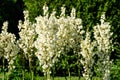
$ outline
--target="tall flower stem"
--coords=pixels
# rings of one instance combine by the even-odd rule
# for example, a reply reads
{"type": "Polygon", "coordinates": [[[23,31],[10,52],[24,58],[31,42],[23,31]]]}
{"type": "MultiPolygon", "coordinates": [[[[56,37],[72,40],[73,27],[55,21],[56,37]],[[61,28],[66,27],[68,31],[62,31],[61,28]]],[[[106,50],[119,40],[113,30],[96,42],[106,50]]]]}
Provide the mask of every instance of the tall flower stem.
{"type": "Polygon", "coordinates": [[[32,71],[31,60],[29,57],[29,66],[31,78],[31,80],[33,80],[33,76],[32,73],[33,75],[32,71]]]}
{"type": "Polygon", "coordinates": [[[24,80],[24,70],[22,70],[22,74],[23,78],[22,76],[23,79],[21,80],[24,80]]]}
{"type": "Polygon", "coordinates": [[[47,80],[51,80],[50,77],[50,68],[48,68],[48,73],[47,71],[46,76],[47,80]]]}
{"type": "Polygon", "coordinates": [[[98,50],[97,54],[100,59],[98,59],[98,65],[100,66],[99,69],[100,74],[101,72],[100,76],[101,80],[109,80],[110,78],[110,65],[111,67],[110,55],[112,48],[112,41],[111,37],[112,39],[112,34],[113,34],[110,30],[111,25],[110,24],[109,22],[105,22],[105,14],[106,13],[102,14],[100,21],[101,21],[101,24],[96,24],[98,25],[94,26],[93,30],[94,28],[94,36],[97,43],[97,46],[98,50]]]}
{"type": "Polygon", "coordinates": [[[3,80],[5,80],[5,60],[3,56],[3,80]]]}
{"type": "Polygon", "coordinates": [[[71,77],[70,68],[68,68],[69,80],[71,80],[71,77]]]}
{"type": "Polygon", "coordinates": [[[35,79],[34,78],[34,73],[32,67],[32,56],[29,56],[29,67],[31,75],[31,80],[35,79]]]}

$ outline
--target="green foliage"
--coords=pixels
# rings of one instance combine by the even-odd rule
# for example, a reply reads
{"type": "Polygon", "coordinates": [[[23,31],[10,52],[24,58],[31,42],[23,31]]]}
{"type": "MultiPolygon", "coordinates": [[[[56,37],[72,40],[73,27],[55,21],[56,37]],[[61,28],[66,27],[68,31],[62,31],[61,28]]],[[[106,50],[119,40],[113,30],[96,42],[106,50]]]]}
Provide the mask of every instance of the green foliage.
{"type": "Polygon", "coordinates": [[[113,64],[111,68],[111,80],[119,80],[120,78],[120,61],[117,65],[113,64]]]}
{"type": "Polygon", "coordinates": [[[56,67],[56,74],[56,75],[61,73],[57,73],[58,72],[60,71],[57,71],[58,70],[63,70],[62,74],[63,73],[65,75],[70,75],[74,76],[78,75],[78,73],[76,69],[75,68],[79,68],[80,67],[80,66],[77,61],[78,60],[77,55],[73,53],[72,48],[71,50],[66,52],[66,53],[61,54],[61,57],[60,57],[58,62],[55,67],[56,67]],[[78,66],[79,66],[79,67],[78,67],[78,66]]]}
{"type": "Polygon", "coordinates": [[[1,31],[1,27],[3,23],[3,22],[8,21],[9,23],[8,31],[12,33],[16,34],[17,38],[19,35],[17,34],[18,32],[18,27],[17,29],[18,21],[19,20],[23,20],[23,11],[24,5],[22,0],[0,0],[0,33],[1,31]]]}

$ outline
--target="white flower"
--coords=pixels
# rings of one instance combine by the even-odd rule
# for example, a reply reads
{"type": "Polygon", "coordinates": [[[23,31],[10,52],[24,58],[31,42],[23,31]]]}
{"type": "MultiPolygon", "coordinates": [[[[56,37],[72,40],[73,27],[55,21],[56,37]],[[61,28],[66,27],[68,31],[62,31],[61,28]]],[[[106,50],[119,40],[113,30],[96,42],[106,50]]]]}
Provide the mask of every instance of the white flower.
{"type": "Polygon", "coordinates": [[[92,77],[93,71],[91,71],[92,66],[93,68],[94,61],[93,57],[95,54],[94,50],[95,46],[95,42],[94,41],[92,42],[90,38],[90,33],[88,32],[86,32],[86,35],[85,39],[81,40],[81,45],[80,43],[81,47],[81,51],[78,53],[82,55],[82,59],[84,60],[80,60],[84,68],[84,71],[83,76],[84,76],[86,80],[88,80],[92,77]]]}
{"type": "Polygon", "coordinates": [[[75,18],[76,16],[76,9],[74,8],[72,8],[71,15],[71,17],[75,18]]]}
{"type": "MultiPolygon", "coordinates": [[[[61,7],[61,15],[58,17],[55,16],[55,13],[57,12],[53,11],[50,15],[50,17],[47,16],[49,15],[45,15],[47,12],[48,14],[47,10],[48,8],[46,10],[44,6],[44,10],[44,16],[41,16],[41,15],[36,18],[35,29],[36,32],[38,36],[36,42],[35,40],[34,44],[37,50],[36,55],[38,58],[40,62],[40,65],[44,67],[43,65],[47,65],[49,69],[54,65],[55,61],[59,60],[56,58],[60,57],[61,52],[62,53],[65,53],[66,52],[64,48],[66,46],[67,49],[73,48],[75,50],[79,50],[77,49],[80,43],[81,38],[82,40],[82,36],[84,32],[83,30],[82,32],[82,28],[83,28],[81,24],[82,24],[82,20],[78,18],[75,18],[76,15],[74,7],[71,12],[71,16],[69,16],[65,17],[65,7],[63,7],[65,6],[61,7]],[[80,33],[81,31],[81,35],[80,33]]],[[[46,75],[47,74],[47,70],[43,69],[43,71],[46,75]]]]}
{"type": "Polygon", "coordinates": [[[29,20],[29,12],[28,11],[24,11],[24,15],[25,21],[24,22],[20,21],[19,22],[19,26],[18,24],[19,29],[20,33],[19,31],[20,39],[17,41],[19,46],[23,51],[26,57],[29,58],[29,56],[27,56],[32,54],[34,50],[33,51],[34,46],[34,42],[36,34],[35,31],[35,24],[32,24],[29,20]]]}
{"type": "Polygon", "coordinates": [[[99,66],[100,64],[100,69],[99,69],[101,73],[102,77],[100,78],[104,80],[109,80],[109,75],[111,74],[106,71],[107,69],[109,72],[110,67],[109,63],[110,65],[110,55],[112,43],[112,39],[111,41],[110,39],[112,35],[111,36],[112,33],[110,31],[110,24],[107,22],[105,22],[105,15],[104,13],[101,17],[100,22],[101,20],[101,24],[99,25],[98,23],[97,26],[94,26],[94,37],[97,43],[97,46],[98,50],[97,55],[98,55],[100,59],[99,62],[100,60],[99,64],[100,62],[99,66]]]}
{"type": "Polygon", "coordinates": [[[44,5],[43,8],[44,14],[45,16],[48,11],[48,6],[44,5]]]}
{"type": "Polygon", "coordinates": [[[1,47],[0,53],[2,53],[2,56],[7,59],[9,66],[8,65],[10,71],[11,70],[14,68],[12,67],[17,54],[19,52],[19,48],[15,41],[16,41],[16,39],[15,35],[7,32],[8,22],[4,22],[3,25],[2,29],[3,29],[1,34],[0,35],[0,49],[1,47]]]}
{"type": "Polygon", "coordinates": [[[65,12],[66,8],[65,9],[64,4],[61,8],[61,15],[59,16],[65,16],[65,12]]]}
{"type": "Polygon", "coordinates": [[[41,67],[44,69],[47,69],[48,67],[49,66],[45,64],[41,67]]]}

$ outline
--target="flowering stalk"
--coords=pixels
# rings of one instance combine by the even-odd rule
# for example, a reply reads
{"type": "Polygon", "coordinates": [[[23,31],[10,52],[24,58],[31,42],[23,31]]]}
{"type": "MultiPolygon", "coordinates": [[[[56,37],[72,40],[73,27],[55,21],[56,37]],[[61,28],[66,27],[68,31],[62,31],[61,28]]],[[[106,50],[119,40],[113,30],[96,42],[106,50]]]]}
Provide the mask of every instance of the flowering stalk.
{"type": "Polygon", "coordinates": [[[65,50],[64,48],[66,47],[67,49],[66,50],[68,50],[75,47],[77,48],[76,41],[78,45],[79,39],[81,39],[81,35],[85,32],[82,30],[81,19],[77,18],[75,18],[76,15],[74,7],[71,12],[71,16],[69,16],[65,17],[65,7],[61,7],[61,15],[58,17],[55,16],[55,13],[57,12],[53,11],[49,18],[48,15],[48,14],[46,10],[44,10],[45,9],[49,10],[47,9],[49,8],[45,8],[45,5],[43,8],[44,12],[45,16],[38,16],[36,19],[36,30],[35,28],[37,35],[38,33],[38,37],[36,41],[35,42],[35,46],[37,49],[36,55],[38,58],[43,69],[44,75],[50,75],[51,71],[50,70],[53,65],[54,65],[55,61],[57,61],[57,58],[61,55],[59,54],[67,52],[63,50],[65,50]]]}
{"type": "Polygon", "coordinates": [[[90,37],[90,33],[88,32],[86,32],[86,36],[85,40],[82,40],[80,46],[81,44],[81,49],[80,54],[81,54],[83,59],[81,59],[81,62],[83,66],[84,70],[83,77],[87,80],[92,80],[93,71],[92,70],[94,62],[94,60],[93,56],[95,55],[94,51],[93,51],[95,46],[95,42],[91,42],[90,37]]]}
{"type": "Polygon", "coordinates": [[[100,26],[99,24],[96,26],[94,26],[94,37],[97,43],[97,46],[98,50],[97,54],[100,59],[98,61],[100,62],[98,63],[100,66],[101,80],[109,80],[110,78],[110,67],[111,63],[110,58],[112,40],[111,39],[112,33],[110,31],[110,24],[109,23],[104,21],[105,19],[105,15],[104,13],[101,17],[101,22],[100,26]]]}
{"type": "Polygon", "coordinates": [[[0,35],[0,53],[3,58],[7,59],[8,63],[8,65],[9,71],[13,70],[15,68],[14,63],[14,59],[15,61],[18,51],[19,53],[19,48],[16,43],[15,41],[16,39],[15,35],[7,32],[8,22],[4,22],[3,25],[2,29],[2,33],[0,35]]]}
{"type": "Polygon", "coordinates": [[[36,30],[35,28],[37,35],[38,33],[38,37],[36,41],[35,42],[35,47],[37,48],[37,52],[35,54],[38,58],[40,62],[40,67],[41,65],[45,76],[47,76],[47,80],[50,80],[51,68],[55,62],[57,58],[56,58],[58,54],[56,52],[57,48],[58,48],[56,44],[57,40],[56,34],[57,30],[57,25],[55,21],[56,21],[55,12],[52,13],[49,19],[48,16],[46,9],[49,9],[47,8],[49,7],[45,6],[43,7],[45,16],[42,17],[42,16],[37,17],[36,20],[37,21],[36,26],[36,30]]]}
{"type": "Polygon", "coordinates": [[[20,31],[19,33],[20,37],[20,39],[18,41],[19,46],[23,51],[25,56],[29,61],[29,67],[32,74],[32,61],[34,54],[34,44],[36,33],[35,32],[35,28],[34,24],[32,24],[29,20],[29,15],[28,11],[24,11],[24,17],[25,15],[24,20],[23,24],[22,21],[19,21],[19,23],[18,27],[20,31]]]}

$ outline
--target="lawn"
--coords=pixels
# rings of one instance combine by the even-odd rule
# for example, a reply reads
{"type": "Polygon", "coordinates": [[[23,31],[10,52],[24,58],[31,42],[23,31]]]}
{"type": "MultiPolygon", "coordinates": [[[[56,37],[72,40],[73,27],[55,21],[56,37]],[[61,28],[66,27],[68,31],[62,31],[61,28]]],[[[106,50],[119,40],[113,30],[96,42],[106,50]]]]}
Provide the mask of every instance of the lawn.
{"type": "MultiPolygon", "coordinates": [[[[71,79],[70,78],[70,77],[67,76],[66,78],[64,77],[53,77],[55,78],[51,77],[51,80],[80,80],[85,80],[82,76],[80,79],[76,76],[72,76],[71,75],[71,79]]],[[[0,80],[26,80],[31,80],[30,76],[25,76],[25,78],[24,79],[21,77],[22,78],[18,77],[14,77],[13,79],[8,79],[7,76],[9,73],[6,74],[5,79],[4,78],[3,73],[0,73],[0,80]],[[29,78],[28,79],[28,77],[29,77],[29,78]]],[[[36,76],[34,76],[34,80],[46,80],[44,77],[36,76]]],[[[99,78],[95,77],[91,80],[101,80],[99,78]]]]}

